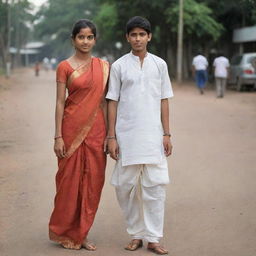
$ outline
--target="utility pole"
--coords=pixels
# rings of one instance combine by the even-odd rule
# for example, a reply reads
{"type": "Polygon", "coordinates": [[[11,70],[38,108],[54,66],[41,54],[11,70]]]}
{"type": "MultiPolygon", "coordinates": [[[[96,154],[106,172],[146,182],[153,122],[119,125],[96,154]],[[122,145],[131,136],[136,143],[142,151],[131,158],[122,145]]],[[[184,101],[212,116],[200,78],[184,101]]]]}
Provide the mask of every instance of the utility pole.
{"type": "Polygon", "coordinates": [[[181,83],[182,81],[182,66],[183,48],[183,0],[179,0],[179,16],[178,33],[178,37],[177,44],[178,48],[177,53],[177,79],[178,83],[181,83]]]}
{"type": "Polygon", "coordinates": [[[5,55],[6,61],[6,70],[5,74],[8,79],[10,77],[11,67],[11,59],[10,52],[11,34],[11,2],[10,4],[8,0],[6,0],[7,10],[7,35],[6,52],[6,57],[5,55]]]}

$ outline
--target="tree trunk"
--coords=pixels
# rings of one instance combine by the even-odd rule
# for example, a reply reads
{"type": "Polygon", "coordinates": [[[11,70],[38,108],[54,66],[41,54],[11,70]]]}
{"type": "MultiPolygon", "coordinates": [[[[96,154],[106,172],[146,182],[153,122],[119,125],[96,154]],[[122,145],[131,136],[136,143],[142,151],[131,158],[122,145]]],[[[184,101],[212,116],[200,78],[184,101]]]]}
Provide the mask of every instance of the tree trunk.
{"type": "Polygon", "coordinates": [[[169,74],[171,78],[174,78],[176,73],[176,58],[175,49],[172,44],[169,44],[169,46],[167,52],[167,62],[169,70],[169,74]]]}
{"type": "Polygon", "coordinates": [[[10,50],[11,32],[11,5],[8,0],[6,0],[7,10],[7,30],[6,28],[7,34],[7,40],[5,46],[6,44],[5,55],[5,74],[8,79],[10,75],[11,58],[10,57],[10,50]]]}
{"type": "Polygon", "coordinates": [[[188,61],[189,77],[192,78],[192,61],[193,57],[192,52],[192,41],[191,37],[189,37],[188,42],[188,48],[187,46],[188,54],[187,52],[188,61]]]}
{"type": "Polygon", "coordinates": [[[2,60],[2,64],[5,69],[6,66],[6,48],[4,43],[4,39],[1,33],[0,36],[0,52],[2,60]]]}
{"type": "Polygon", "coordinates": [[[187,43],[185,43],[183,49],[183,78],[188,79],[189,75],[189,70],[188,55],[188,50],[187,43]]]}
{"type": "Polygon", "coordinates": [[[20,12],[19,5],[20,1],[18,0],[16,4],[15,12],[16,16],[15,29],[15,46],[17,51],[15,57],[15,66],[17,67],[21,65],[21,53],[20,53],[22,45],[21,39],[22,37],[22,33],[20,23],[20,12]]]}

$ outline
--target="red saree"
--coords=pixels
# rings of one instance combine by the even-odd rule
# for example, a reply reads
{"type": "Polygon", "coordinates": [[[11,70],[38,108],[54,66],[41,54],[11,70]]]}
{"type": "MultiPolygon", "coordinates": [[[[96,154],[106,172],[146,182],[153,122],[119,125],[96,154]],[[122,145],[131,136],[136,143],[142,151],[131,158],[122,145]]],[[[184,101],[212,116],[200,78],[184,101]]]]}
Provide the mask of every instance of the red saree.
{"type": "Polygon", "coordinates": [[[109,71],[109,67],[108,63],[97,58],[93,58],[89,66],[83,66],[73,70],[67,61],[63,61],[59,66],[57,72],[57,80],[66,83],[69,95],[66,100],[62,125],[62,133],[67,153],[67,157],[58,160],[58,171],[56,175],[56,194],[54,204],[54,209],[50,219],[49,228],[49,235],[50,239],[61,244],[66,248],[75,249],[80,249],[82,244],[88,233],[93,222],[98,206],[105,178],[106,156],[103,150],[103,146],[106,133],[105,122],[101,103],[104,98],[109,71]]]}

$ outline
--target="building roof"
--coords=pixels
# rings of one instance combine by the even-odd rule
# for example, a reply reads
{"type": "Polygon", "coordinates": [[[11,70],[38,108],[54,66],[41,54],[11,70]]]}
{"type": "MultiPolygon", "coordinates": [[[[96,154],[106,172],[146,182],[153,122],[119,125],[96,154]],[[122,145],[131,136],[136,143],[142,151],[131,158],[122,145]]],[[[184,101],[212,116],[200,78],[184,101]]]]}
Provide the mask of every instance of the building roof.
{"type": "Polygon", "coordinates": [[[25,46],[24,48],[27,48],[25,49],[30,48],[28,49],[34,48],[32,49],[36,48],[40,48],[44,46],[44,44],[45,43],[41,42],[37,41],[39,42],[28,42],[25,46]]]}
{"type": "Polygon", "coordinates": [[[254,26],[248,27],[244,27],[239,29],[235,29],[233,33],[233,42],[236,43],[254,42],[256,42],[256,25],[254,26]]]}
{"type": "MultiPolygon", "coordinates": [[[[22,48],[21,50],[20,48],[20,54],[25,54],[30,55],[39,53],[39,50],[35,49],[26,49],[22,48]]],[[[13,47],[10,47],[10,48],[9,52],[13,54],[16,54],[17,52],[17,48],[13,47]]]]}

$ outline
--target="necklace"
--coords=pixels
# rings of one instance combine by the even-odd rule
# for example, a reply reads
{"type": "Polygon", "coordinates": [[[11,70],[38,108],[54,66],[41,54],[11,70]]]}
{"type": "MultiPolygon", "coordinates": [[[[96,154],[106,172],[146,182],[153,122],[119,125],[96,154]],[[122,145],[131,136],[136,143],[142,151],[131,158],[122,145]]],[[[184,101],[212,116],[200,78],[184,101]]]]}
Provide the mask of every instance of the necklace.
{"type": "Polygon", "coordinates": [[[91,61],[92,58],[90,56],[86,61],[82,62],[79,62],[77,61],[75,55],[73,59],[76,65],[76,69],[83,65],[88,65],[91,61]]]}

